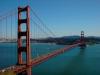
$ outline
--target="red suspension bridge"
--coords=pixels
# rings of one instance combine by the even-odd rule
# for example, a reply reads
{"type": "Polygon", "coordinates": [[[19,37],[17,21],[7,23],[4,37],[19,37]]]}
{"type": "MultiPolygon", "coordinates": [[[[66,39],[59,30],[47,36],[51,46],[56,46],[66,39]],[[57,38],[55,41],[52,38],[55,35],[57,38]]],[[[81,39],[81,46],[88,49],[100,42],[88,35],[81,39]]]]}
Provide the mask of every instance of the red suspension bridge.
{"type": "Polygon", "coordinates": [[[14,72],[19,75],[23,73],[22,72],[26,73],[27,75],[31,75],[31,67],[33,67],[40,64],[41,63],[55,56],[65,52],[65,51],[69,51],[69,50],[78,46],[82,46],[81,47],[86,45],[84,39],[84,33],[82,30],[81,34],[81,38],[71,45],[67,45],[63,48],[58,49],[49,53],[45,54],[42,55],[34,58],[31,57],[31,45],[30,47],[31,42],[31,38],[35,37],[33,38],[37,39],[35,38],[39,39],[51,35],[55,36],[55,35],[43,22],[33,10],[28,6],[24,7],[18,7],[18,13],[14,11],[10,11],[12,12],[5,14],[8,16],[1,16],[0,19],[0,23],[2,28],[1,29],[1,33],[0,36],[1,34],[0,40],[4,40],[9,41],[9,38],[11,38],[10,41],[13,41],[15,38],[17,41],[17,52],[18,58],[17,56],[18,61],[17,59],[17,64],[13,66],[11,66],[7,68],[1,69],[0,72],[4,72],[5,71],[10,70],[14,72]],[[42,25],[38,24],[34,21],[34,17],[32,15],[30,18],[30,15],[31,11],[32,13],[38,20],[42,25]],[[14,21],[19,24],[17,25],[15,24],[13,20],[16,20],[16,18],[18,15],[18,22],[14,21]],[[23,58],[23,54],[22,53],[24,52],[26,56],[26,60],[24,62],[23,58]],[[2,30],[4,27],[5,29],[5,31],[2,30]],[[3,26],[3,23],[5,23],[5,26],[3,26]],[[13,25],[16,25],[14,29],[13,25]],[[33,24],[34,22],[34,27],[32,26],[33,24]],[[36,28],[40,29],[38,31],[36,28]],[[36,31],[35,30],[38,32],[36,33],[34,33],[36,31]],[[41,32],[43,33],[41,36],[41,32]],[[32,35],[33,33],[36,35],[32,35]],[[40,36],[37,36],[37,34],[38,34],[40,36]],[[23,44],[23,40],[24,38],[24,42],[23,44]],[[12,31],[17,30],[14,32],[12,31]],[[10,18],[10,19],[7,18],[11,17],[10,18]],[[10,27],[8,26],[9,24],[10,26],[10,27]],[[10,32],[7,31],[11,30],[10,31],[10,32]],[[44,27],[45,29],[42,28],[44,27]],[[11,35],[8,35],[9,34],[11,35]],[[31,36],[30,35],[31,33],[31,36]]]}

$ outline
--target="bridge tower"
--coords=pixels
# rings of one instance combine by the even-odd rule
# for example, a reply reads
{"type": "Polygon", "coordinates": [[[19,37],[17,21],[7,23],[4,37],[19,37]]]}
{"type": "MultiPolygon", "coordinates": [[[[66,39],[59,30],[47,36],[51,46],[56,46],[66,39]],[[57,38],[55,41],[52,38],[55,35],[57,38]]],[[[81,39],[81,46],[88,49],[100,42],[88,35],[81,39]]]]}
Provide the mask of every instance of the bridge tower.
{"type": "Polygon", "coordinates": [[[30,43],[30,21],[29,23],[30,19],[30,13],[29,15],[30,11],[30,7],[28,6],[24,7],[18,7],[18,65],[23,65],[24,64],[28,66],[31,64],[31,56],[30,43]],[[23,51],[26,55],[26,59],[25,64],[22,57],[23,55],[22,56],[23,51]],[[27,26],[25,28],[27,29],[24,31],[22,31],[22,25],[27,26]],[[23,46],[23,44],[22,40],[23,42],[22,37],[24,37],[25,41],[25,46],[23,46]],[[25,16],[27,17],[25,18],[24,19],[22,14],[25,13],[24,17],[25,16]]]}
{"type": "Polygon", "coordinates": [[[83,43],[79,46],[82,48],[85,48],[86,46],[86,44],[84,36],[84,31],[81,31],[81,33],[80,42],[83,43]]]}
{"type": "Polygon", "coordinates": [[[83,43],[84,39],[84,31],[81,31],[81,40],[83,43]]]}

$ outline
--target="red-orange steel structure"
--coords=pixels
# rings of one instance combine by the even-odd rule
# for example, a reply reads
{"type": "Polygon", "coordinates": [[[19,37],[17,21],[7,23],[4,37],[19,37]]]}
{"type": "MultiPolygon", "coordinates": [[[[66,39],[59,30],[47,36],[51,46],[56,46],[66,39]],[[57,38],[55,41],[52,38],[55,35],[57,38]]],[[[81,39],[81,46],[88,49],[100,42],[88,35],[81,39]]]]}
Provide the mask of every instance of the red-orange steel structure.
{"type": "Polygon", "coordinates": [[[84,35],[84,31],[81,31],[81,35],[80,42],[83,43],[79,46],[82,48],[85,48],[86,46],[85,38],[84,35]]]}
{"type": "Polygon", "coordinates": [[[84,41],[84,31],[81,31],[81,41],[84,41]]]}
{"type": "Polygon", "coordinates": [[[31,57],[30,44],[30,13],[29,15],[30,11],[30,7],[28,6],[24,7],[18,7],[18,65],[26,64],[27,66],[30,65],[31,61],[31,57]],[[26,63],[24,63],[22,56],[22,52],[25,52],[26,54],[26,63]],[[22,39],[22,37],[25,37],[26,39],[26,46],[23,46],[22,39]],[[22,31],[22,27],[21,29],[22,24],[25,24],[26,28],[26,31],[22,31]],[[23,19],[22,14],[23,13],[25,12],[26,13],[26,17],[27,18],[23,19]]]}

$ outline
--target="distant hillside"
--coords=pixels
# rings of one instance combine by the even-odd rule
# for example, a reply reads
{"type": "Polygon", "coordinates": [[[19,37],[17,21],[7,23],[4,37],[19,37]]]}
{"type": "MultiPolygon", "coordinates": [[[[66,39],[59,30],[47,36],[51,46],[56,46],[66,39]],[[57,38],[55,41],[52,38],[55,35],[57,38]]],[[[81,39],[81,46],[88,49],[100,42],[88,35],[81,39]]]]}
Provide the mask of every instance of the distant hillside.
{"type": "MultiPolygon", "coordinates": [[[[31,42],[34,43],[53,43],[66,45],[67,44],[72,44],[76,41],[80,39],[80,36],[62,36],[64,37],[59,37],[53,38],[55,37],[50,37],[42,39],[32,39],[31,37],[31,42]]],[[[92,36],[87,36],[89,37],[85,37],[85,40],[87,44],[100,44],[100,37],[92,36]]],[[[0,39],[0,42],[17,42],[17,40],[15,39],[11,39],[13,40],[9,39],[0,39]]],[[[23,39],[23,42],[25,42],[25,39],[23,39]]]]}
{"type": "MultiPolygon", "coordinates": [[[[44,43],[50,43],[63,44],[72,44],[76,41],[80,39],[80,36],[63,36],[65,37],[61,37],[53,38],[53,37],[42,39],[31,39],[31,42],[35,42],[44,43]]],[[[100,37],[90,36],[86,37],[85,36],[85,41],[89,44],[100,44],[100,37]]]]}

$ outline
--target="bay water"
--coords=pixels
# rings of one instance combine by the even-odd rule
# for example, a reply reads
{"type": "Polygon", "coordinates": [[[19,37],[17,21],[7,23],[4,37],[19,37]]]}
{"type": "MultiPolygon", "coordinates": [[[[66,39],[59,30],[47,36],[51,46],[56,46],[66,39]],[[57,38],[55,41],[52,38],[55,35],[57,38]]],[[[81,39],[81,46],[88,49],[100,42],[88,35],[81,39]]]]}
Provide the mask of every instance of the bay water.
{"type": "MultiPolygon", "coordinates": [[[[77,47],[70,50],[69,51],[56,56],[38,65],[32,68],[32,75],[100,75],[100,68],[99,70],[100,66],[100,44],[96,44],[94,45],[90,45],[88,46],[84,49],[80,49],[80,47],[77,47]]],[[[11,66],[11,65],[15,65],[17,62],[17,44],[15,43],[0,43],[0,69],[11,66]]],[[[41,55],[46,54],[53,51],[64,47],[64,45],[48,44],[40,43],[42,44],[38,43],[34,43],[36,44],[31,44],[31,48],[32,50],[31,55],[32,53],[32,58],[34,58],[41,55]]],[[[25,60],[25,55],[23,57],[25,60]]]]}

